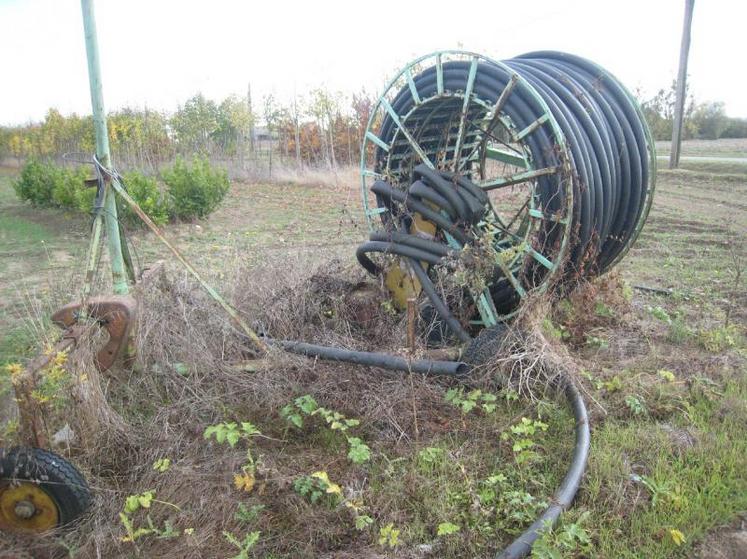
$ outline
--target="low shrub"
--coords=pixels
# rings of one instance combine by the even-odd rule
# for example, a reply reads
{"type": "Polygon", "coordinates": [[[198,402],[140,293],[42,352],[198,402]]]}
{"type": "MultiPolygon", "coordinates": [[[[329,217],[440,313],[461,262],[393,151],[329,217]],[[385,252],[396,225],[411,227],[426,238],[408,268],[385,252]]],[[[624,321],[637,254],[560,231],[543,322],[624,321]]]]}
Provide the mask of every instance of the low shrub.
{"type": "Polygon", "coordinates": [[[90,199],[90,207],[95,196],[95,189],[86,187],[84,182],[87,177],[86,169],[80,167],[75,169],[61,168],[57,167],[55,175],[55,180],[51,196],[53,206],[62,208],[78,210],[84,201],[90,199]]]}
{"type": "Polygon", "coordinates": [[[83,168],[72,169],[58,166],[51,162],[43,162],[32,158],[25,165],[18,180],[14,182],[13,186],[17,196],[23,200],[28,201],[35,207],[55,207],[71,209],[82,209],[80,206],[83,200],[90,198],[91,202],[96,193],[91,194],[84,184],[86,173],[83,168]]]}
{"type": "MultiPolygon", "coordinates": [[[[134,171],[125,174],[123,178],[124,184],[129,194],[149,217],[158,225],[165,225],[171,219],[171,210],[169,200],[154,178],[145,176],[141,173],[134,171]]],[[[118,196],[118,214],[121,220],[130,225],[145,225],[138,215],[123,201],[118,196]]]]}
{"type": "MultiPolygon", "coordinates": [[[[163,179],[167,186],[166,193],[155,179],[136,171],[126,173],[123,177],[123,182],[129,194],[156,224],[163,225],[176,218],[185,219],[204,218],[217,208],[229,188],[229,181],[225,170],[213,168],[206,159],[196,157],[190,166],[179,158],[172,168],[163,173],[163,179]]],[[[87,213],[92,212],[97,189],[86,187],[84,183],[87,173],[85,168],[70,169],[31,158],[25,165],[18,180],[13,185],[16,195],[36,207],[59,207],[87,213]]],[[[119,219],[132,226],[144,225],[142,220],[117,196],[119,219]]]]}
{"type": "Polygon", "coordinates": [[[18,197],[25,201],[29,201],[33,206],[42,207],[49,207],[53,205],[53,201],[52,196],[55,186],[59,181],[60,173],[61,169],[50,163],[44,162],[34,159],[30,159],[23,168],[19,179],[13,183],[13,187],[18,197]]]}
{"type": "Polygon", "coordinates": [[[229,180],[227,174],[224,170],[212,167],[206,158],[195,156],[190,166],[178,157],[173,167],[163,172],[162,177],[167,186],[173,210],[174,217],[186,220],[197,218],[204,218],[216,209],[223,199],[229,188],[229,180]]]}

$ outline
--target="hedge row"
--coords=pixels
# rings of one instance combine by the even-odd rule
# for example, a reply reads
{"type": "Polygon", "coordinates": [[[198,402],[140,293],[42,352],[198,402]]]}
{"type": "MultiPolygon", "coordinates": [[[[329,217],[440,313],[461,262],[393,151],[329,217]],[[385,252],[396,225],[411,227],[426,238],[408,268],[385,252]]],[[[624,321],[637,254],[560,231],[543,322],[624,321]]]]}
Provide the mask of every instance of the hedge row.
{"type": "MultiPolygon", "coordinates": [[[[206,217],[219,206],[229,188],[229,181],[225,171],[211,166],[206,158],[195,157],[190,165],[179,158],[172,167],[161,173],[162,186],[155,178],[146,176],[138,172],[124,173],[123,181],[128,193],[157,224],[161,225],[174,220],[187,220],[206,217]]],[[[31,159],[27,162],[13,186],[18,197],[37,207],[49,207],[64,208],[89,213],[93,210],[96,189],[83,185],[89,173],[82,167],[75,169],[57,166],[53,163],[31,159]]],[[[118,213],[121,220],[131,225],[141,224],[139,217],[118,197],[118,213]]]]}

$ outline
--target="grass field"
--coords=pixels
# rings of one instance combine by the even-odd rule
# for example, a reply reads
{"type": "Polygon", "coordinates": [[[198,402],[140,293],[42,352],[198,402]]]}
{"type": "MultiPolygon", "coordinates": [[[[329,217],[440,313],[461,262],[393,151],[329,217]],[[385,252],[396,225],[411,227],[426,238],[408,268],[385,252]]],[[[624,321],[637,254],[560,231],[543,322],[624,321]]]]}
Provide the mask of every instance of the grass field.
{"type": "MultiPolygon", "coordinates": [[[[113,431],[82,434],[70,452],[97,491],[94,514],[73,532],[37,540],[0,537],[1,557],[32,557],[52,551],[71,557],[234,557],[243,546],[247,557],[490,557],[531,522],[560,481],[570,457],[573,420],[563,404],[549,394],[532,403],[491,383],[476,386],[490,396],[473,407],[446,402],[447,390],[460,386],[446,381],[372,373],[359,367],[318,363],[275,355],[267,368],[242,373],[236,337],[219,314],[174,265],[168,283],[148,298],[139,336],[146,342],[134,371],[107,376],[107,399],[124,424],[113,431]],[[203,439],[204,428],[223,421],[251,421],[261,432],[233,448],[203,439]],[[310,394],[321,407],[361,421],[346,432],[327,428],[319,413],[307,416],[293,401],[310,394]],[[120,516],[126,497],[154,490],[156,502],[130,515],[136,526],[156,529],[129,541],[120,516]],[[251,486],[233,483],[249,448],[257,467],[251,486]],[[349,459],[350,436],[370,446],[370,458],[359,463],[349,459]],[[170,459],[168,471],[153,470],[154,460],[170,459]],[[288,422],[289,410],[300,418],[301,427],[288,422]]],[[[673,558],[678,557],[740,557],[745,539],[739,515],[747,514],[747,291],[745,285],[747,254],[747,175],[731,164],[708,163],[708,167],[659,172],[655,204],[638,243],[613,274],[560,302],[542,324],[546,335],[567,354],[579,372],[591,416],[592,446],[588,470],[574,506],[534,550],[537,557],[673,558]]],[[[168,227],[168,234],[246,316],[286,335],[310,336],[318,341],[395,349],[404,345],[403,320],[379,306],[372,330],[353,331],[340,315],[341,294],[331,287],[310,286],[304,278],[340,275],[353,283],[363,278],[354,261],[354,247],[366,237],[357,189],[313,184],[260,185],[235,183],[223,207],[206,222],[168,227]]],[[[82,275],[75,267],[86,248],[86,223],[78,216],[31,209],[14,199],[11,174],[0,175],[0,363],[27,358],[51,332],[43,315],[74,297],[82,275]]],[[[136,230],[128,235],[142,263],[167,256],[151,234],[136,230]]],[[[745,152],[745,142],[709,147],[685,143],[685,151],[717,156],[745,152]]]]}

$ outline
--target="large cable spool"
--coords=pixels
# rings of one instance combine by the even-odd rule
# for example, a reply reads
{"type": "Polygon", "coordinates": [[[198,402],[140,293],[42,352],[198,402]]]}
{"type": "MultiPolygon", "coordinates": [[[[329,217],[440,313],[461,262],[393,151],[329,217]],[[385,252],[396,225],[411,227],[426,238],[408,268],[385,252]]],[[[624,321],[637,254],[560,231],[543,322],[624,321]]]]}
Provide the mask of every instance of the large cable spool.
{"type": "MultiPolygon", "coordinates": [[[[535,52],[502,62],[474,53],[449,51],[429,54],[410,63],[394,77],[373,107],[363,142],[361,156],[361,181],[364,211],[369,227],[380,244],[382,232],[429,238],[457,251],[477,238],[489,240],[496,253],[495,271],[484,294],[473,294],[480,314],[473,323],[489,326],[512,316],[530,292],[547,290],[607,271],[629,251],[645,221],[653,198],[655,171],[654,144],[640,109],[629,91],[606,70],[583,58],[559,52],[535,52]],[[467,227],[455,204],[463,203],[442,189],[441,178],[463,194],[476,186],[488,195],[483,213],[467,227]],[[425,234],[412,224],[423,220],[424,205],[438,216],[439,225],[425,234]]],[[[393,253],[402,255],[402,243],[397,241],[393,253]]],[[[420,281],[424,270],[412,270],[420,281]]],[[[418,259],[407,257],[412,269],[418,259]]]]}

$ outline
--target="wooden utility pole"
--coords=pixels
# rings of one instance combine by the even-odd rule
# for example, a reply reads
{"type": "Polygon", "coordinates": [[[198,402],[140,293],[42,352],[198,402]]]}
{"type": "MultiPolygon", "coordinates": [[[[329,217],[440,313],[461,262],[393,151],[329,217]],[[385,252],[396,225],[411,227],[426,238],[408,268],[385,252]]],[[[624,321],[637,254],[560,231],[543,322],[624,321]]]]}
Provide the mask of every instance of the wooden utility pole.
{"type": "Polygon", "coordinates": [[[685,10],[684,23],[681,44],[679,67],[677,85],[675,109],[669,166],[670,169],[677,168],[679,164],[683,121],[686,92],[686,88],[687,68],[691,34],[691,27],[694,4],[694,0],[685,0],[685,10]]]}

